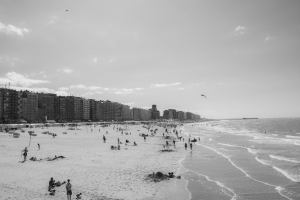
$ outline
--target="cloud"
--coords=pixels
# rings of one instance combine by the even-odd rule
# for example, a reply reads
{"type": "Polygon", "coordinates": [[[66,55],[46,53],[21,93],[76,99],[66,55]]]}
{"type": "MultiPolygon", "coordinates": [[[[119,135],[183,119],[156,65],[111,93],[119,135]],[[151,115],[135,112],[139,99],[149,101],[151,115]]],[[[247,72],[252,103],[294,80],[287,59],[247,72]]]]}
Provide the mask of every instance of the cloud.
{"type": "Polygon", "coordinates": [[[240,26],[236,27],[234,31],[234,35],[240,35],[245,33],[246,28],[243,26],[240,26]]]}
{"type": "Polygon", "coordinates": [[[182,83],[179,82],[175,82],[177,83],[165,84],[152,84],[152,87],[166,87],[179,85],[182,83]]]}
{"type": "Polygon", "coordinates": [[[74,71],[71,69],[67,68],[62,70],[66,73],[72,73],[74,71]]]}
{"type": "Polygon", "coordinates": [[[66,87],[61,87],[58,89],[64,91],[70,89],[66,87]]]}
{"type": "Polygon", "coordinates": [[[274,39],[274,37],[268,36],[267,36],[264,41],[265,42],[269,41],[274,39]]]}
{"type": "Polygon", "coordinates": [[[116,58],[113,58],[108,61],[111,63],[116,61],[116,58]]]}
{"type": "Polygon", "coordinates": [[[52,93],[56,94],[60,96],[67,96],[70,94],[65,91],[62,91],[58,90],[58,91],[47,88],[35,88],[25,87],[11,86],[11,89],[14,89],[18,91],[22,90],[26,90],[32,92],[48,93],[52,93]]]}
{"type": "Polygon", "coordinates": [[[97,58],[96,56],[93,60],[93,64],[94,62],[96,64],[98,59],[97,58]]]}
{"type": "Polygon", "coordinates": [[[48,83],[49,83],[49,81],[43,80],[37,80],[28,78],[21,74],[19,74],[15,72],[9,72],[4,76],[6,77],[0,77],[0,84],[7,84],[9,83],[14,86],[20,85],[19,86],[27,87],[35,84],[48,83]]]}
{"type": "Polygon", "coordinates": [[[80,84],[78,85],[72,85],[68,87],[60,87],[60,90],[64,90],[75,89],[82,89],[95,90],[102,89],[102,87],[96,86],[92,86],[88,87],[84,85],[80,84]]]}
{"type": "Polygon", "coordinates": [[[19,62],[19,63],[24,62],[24,61],[15,57],[13,58],[9,58],[6,54],[4,57],[0,57],[0,62],[7,63],[12,67],[16,66],[16,63],[19,62]]]}
{"type": "Polygon", "coordinates": [[[0,22],[0,31],[5,33],[9,35],[13,35],[16,34],[22,37],[24,36],[24,33],[28,33],[30,31],[26,28],[19,28],[13,25],[9,24],[7,26],[4,24],[0,22]]]}
{"type": "Polygon", "coordinates": [[[127,103],[122,103],[122,104],[126,105],[130,105],[128,106],[135,104],[135,102],[131,102],[127,103]]]}
{"type": "Polygon", "coordinates": [[[67,96],[70,94],[65,91],[55,91],[54,93],[58,95],[59,96],[67,96]]]}
{"type": "Polygon", "coordinates": [[[56,22],[58,18],[57,16],[49,16],[50,20],[51,21],[47,24],[50,25],[56,23],[56,22]]]}

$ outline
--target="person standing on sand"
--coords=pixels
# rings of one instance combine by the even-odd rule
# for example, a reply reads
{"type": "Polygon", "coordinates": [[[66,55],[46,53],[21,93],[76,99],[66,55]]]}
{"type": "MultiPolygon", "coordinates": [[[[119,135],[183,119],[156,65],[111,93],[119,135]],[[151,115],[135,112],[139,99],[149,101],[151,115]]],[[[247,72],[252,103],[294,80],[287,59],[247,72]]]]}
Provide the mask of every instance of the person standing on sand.
{"type": "Polygon", "coordinates": [[[118,145],[119,143],[119,137],[118,139],[118,145]]]}
{"type": "Polygon", "coordinates": [[[103,134],[103,138],[104,144],[106,141],[106,139],[104,135],[103,134]]]}
{"type": "Polygon", "coordinates": [[[187,150],[187,143],[185,143],[185,150],[187,150]]]}
{"type": "Polygon", "coordinates": [[[146,142],[146,136],[144,136],[144,142],[146,142]]]}
{"type": "Polygon", "coordinates": [[[190,144],[190,150],[191,148],[191,151],[193,146],[191,142],[190,144]]]}
{"type": "Polygon", "coordinates": [[[40,144],[38,142],[38,148],[40,151],[40,144]]]}
{"type": "Polygon", "coordinates": [[[24,159],[24,163],[26,161],[27,155],[28,150],[26,146],[25,149],[21,152],[25,152],[23,153],[24,159]]]}
{"type": "Polygon", "coordinates": [[[70,179],[68,179],[68,183],[66,185],[67,196],[67,200],[71,200],[72,191],[71,188],[72,186],[70,182],[70,179]]]}
{"type": "Polygon", "coordinates": [[[175,146],[175,140],[173,140],[174,148],[175,146]]]}

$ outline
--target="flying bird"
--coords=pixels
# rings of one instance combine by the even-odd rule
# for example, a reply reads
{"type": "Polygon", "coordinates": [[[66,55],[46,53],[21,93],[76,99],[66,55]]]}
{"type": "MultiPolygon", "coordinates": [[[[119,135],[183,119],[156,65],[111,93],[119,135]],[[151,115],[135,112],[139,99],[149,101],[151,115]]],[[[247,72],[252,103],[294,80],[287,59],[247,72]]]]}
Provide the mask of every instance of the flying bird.
{"type": "Polygon", "coordinates": [[[206,99],[207,97],[205,95],[201,94],[201,96],[205,97],[206,99]]]}

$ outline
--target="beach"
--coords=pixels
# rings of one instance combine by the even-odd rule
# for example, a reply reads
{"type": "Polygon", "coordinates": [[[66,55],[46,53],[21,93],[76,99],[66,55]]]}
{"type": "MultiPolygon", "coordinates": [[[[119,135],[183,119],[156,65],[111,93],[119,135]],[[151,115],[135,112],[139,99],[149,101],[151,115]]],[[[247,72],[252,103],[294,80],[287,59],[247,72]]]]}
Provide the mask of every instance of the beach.
{"type": "MultiPolygon", "coordinates": [[[[24,128],[25,132],[15,131],[20,133],[20,138],[14,138],[9,133],[0,132],[0,199],[66,199],[66,192],[65,185],[56,188],[55,196],[50,196],[48,190],[48,183],[51,177],[56,181],[64,182],[69,178],[72,185],[73,194],[72,199],[75,199],[76,194],[82,193],[82,199],[135,199],[140,200],[163,199],[179,199],[177,200],[189,199],[189,193],[186,189],[187,181],[184,179],[173,178],[156,183],[151,180],[146,180],[147,175],[159,171],[165,174],[172,172],[178,176],[181,165],[179,161],[183,159],[186,153],[184,150],[182,142],[177,142],[177,148],[169,147],[175,152],[161,152],[160,150],[164,149],[165,141],[163,135],[165,128],[155,126],[151,129],[158,129],[155,136],[146,137],[146,141],[139,135],[140,133],[151,134],[148,130],[141,125],[129,125],[122,135],[120,130],[113,129],[114,125],[105,128],[98,126],[81,126],[81,130],[67,130],[69,127],[28,128],[24,128]],[[28,152],[27,161],[22,164],[23,158],[21,151],[28,146],[28,152]],[[119,150],[111,150],[111,146],[118,146],[118,137],[122,143],[119,150]],[[59,158],[52,161],[45,160],[46,157],[55,158],[55,156],[64,156],[64,159],[59,158]],[[30,137],[27,131],[33,131],[38,136],[31,136],[30,148],[29,145],[30,137]],[[41,133],[45,130],[58,135],[54,139],[52,135],[41,133]],[[44,159],[39,161],[32,161],[28,159],[35,156],[37,160],[44,159]],[[131,143],[125,144],[126,138],[131,143]],[[103,141],[103,134],[106,138],[106,142],[103,141]],[[135,140],[137,146],[132,145],[135,140]],[[38,144],[40,144],[40,150],[38,150],[38,144]],[[62,133],[67,131],[67,135],[62,133]]],[[[174,133],[169,132],[169,136],[175,136],[174,133]]],[[[124,127],[122,124],[118,127],[124,127]]]]}

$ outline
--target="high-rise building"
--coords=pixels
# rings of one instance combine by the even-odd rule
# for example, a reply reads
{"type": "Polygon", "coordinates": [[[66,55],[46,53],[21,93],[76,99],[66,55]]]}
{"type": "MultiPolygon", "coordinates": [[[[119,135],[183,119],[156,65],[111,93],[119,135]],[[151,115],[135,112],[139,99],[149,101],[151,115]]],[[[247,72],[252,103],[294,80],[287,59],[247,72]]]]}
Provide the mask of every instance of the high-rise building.
{"type": "Polygon", "coordinates": [[[151,113],[152,111],[151,116],[151,118],[155,120],[155,119],[159,119],[160,117],[160,111],[158,111],[156,105],[152,105],[151,113]]]}
{"type": "Polygon", "coordinates": [[[93,99],[89,99],[90,111],[90,120],[92,121],[96,121],[96,101],[93,99]]]}
{"type": "Polygon", "coordinates": [[[131,120],[132,119],[130,113],[130,106],[126,105],[122,105],[122,120],[131,120]]]}
{"type": "Polygon", "coordinates": [[[3,113],[2,118],[4,123],[16,123],[18,119],[18,98],[18,92],[14,90],[8,89],[4,88],[6,89],[2,89],[3,101],[3,113]]]}
{"type": "Polygon", "coordinates": [[[83,99],[83,120],[88,121],[86,120],[90,120],[90,101],[87,99],[83,99]]]}
{"type": "Polygon", "coordinates": [[[82,98],[78,97],[74,97],[74,115],[73,120],[79,121],[82,120],[83,103],[81,102],[83,102],[82,98]]]}
{"type": "Polygon", "coordinates": [[[54,99],[54,119],[55,121],[59,121],[60,119],[60,98],[59,96],[55,96],[54,99]]]}
{"type": "Polygon", "coordinates": [[[4,92],[2,88],[0,88],[0,123],[4,123],[3,114],[4,107],[3,102],[3,94],[4,92]]]}
{"type": "Polygon", "coordinates": [[[50,94],[38,93],[38,112],[39,120],[40,122],[44,122],[46,120],[53,120],[55,119],[54,108],[56,94],[50,94]]]}
{"type": "Polygon", "coordinates": [[[38,122],[38,95],[35,93],[30,92],[26,91],[24,93],[24,97],[27,98],[27,114],[26,121],[30,123],[34,123],[38,122]]]}

